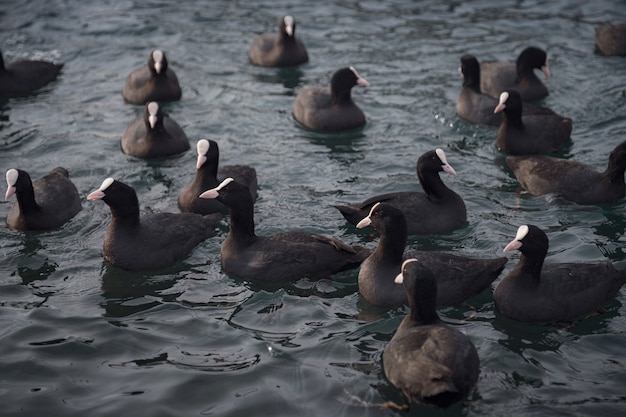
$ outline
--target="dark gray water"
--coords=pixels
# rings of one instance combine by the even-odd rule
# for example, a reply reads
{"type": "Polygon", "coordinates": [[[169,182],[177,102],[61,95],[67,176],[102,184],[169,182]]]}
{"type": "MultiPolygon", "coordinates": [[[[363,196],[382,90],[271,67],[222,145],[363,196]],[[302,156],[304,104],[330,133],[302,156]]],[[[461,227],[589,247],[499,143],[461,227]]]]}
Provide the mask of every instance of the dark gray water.
{"type": "MultiPolygon", "coordinates": [[[[328,233],[346,241],[376,247],[371,235],[347,225],[331,205],[358,200],[385,191],[418,189],[414,161],[425,151],[442,146],[457,174],[443,179],[466,199],[468,226],[449,234],[410,240],[410,247],[443,250],[480,258],[498,257],[520,224],[533,222],[547,231],[551,242],[549,262],[611,260],[624,268],[626,217],[623,202],[600,207],[563,204],[551,198],[524,196],[494,146],[495,130],[471,126],[457,118],[454,105],[462,83],[457,71],[461,54],[472,52],[481,60],[512,59],[527,45],[539,45],[549,52],[552,76],[546,83],[551,93],[544,104],[574,119],[573,143],[560,155],[604,168],[611,148],[626,138],[626,59],[594,54],[594,25],[626,18],[624,1],[352,1],[330,2],[298,1],[151,1],[5,0],[0,5],[0,46],[8,63],[18,58],[43,58],[67,63],[61,79],[36,95],[0,102],[0,168],[20,167],[39,177],[58,165],[66,166],[83,197],[110,176],[136,187],[143,211],[177,211],[177,193],[194,176],[195,152],[151,163],[123,155],[118,144],[122,131],[144,109],[122,102],[123,79],[157,47],[164,49],[183,86],[183,100],[166,105],[166,112],[184,128],[193,145],[202,136],[219,141],[223,164],[244,163],[257,168],[260,189],[255,211],[258,234],[294,229],[328,233]],[[300,87],[326,84],[334,69],[353,64],[372,87],[355,89],[354,98],[368,116],[368,124],[360,133],[322,136],[298,128],[291,115],[291,104],[300,87]],[[279,16],[292,13],[298,21],[297,33],[308,47],[311,63],[289,71],[249,66],[246,49],[257,33],[275,30],[279,16]]],[[[228,227],[197,247],[187,259],[166,270],[148,274],[123,272],[104,263],[99,252],[111,213],[103,203],[84,201],[82,212],[60,230],[43,233],[21,233],[0,227],[0,414],[4,416],[198,416],[387,416],[403,414],[376,406],[387,400],[401,401],[400,393],[383,377],[381,354],[406,310],[376,310],[359,299],[355,270],[315,282],[304,280],[273,289],[230,278],[220,271],[219,249],[228,227]]],[[[465,332],[477,346],[483,368],[476,393],[469,401],[441,412],[414,406],[410,415],[626,416],[626,294],[624,290],[599,313],[574,323],[531,325],[513,322],[497,315],[489,290],[459,308],[440,309],[443,319],[465,332]]],[[[0,216],[5,217],[12,202],[0,205],[0,216]]],[[[504,273],[511,269],[519,256],[514,253],[504,273]]]]}

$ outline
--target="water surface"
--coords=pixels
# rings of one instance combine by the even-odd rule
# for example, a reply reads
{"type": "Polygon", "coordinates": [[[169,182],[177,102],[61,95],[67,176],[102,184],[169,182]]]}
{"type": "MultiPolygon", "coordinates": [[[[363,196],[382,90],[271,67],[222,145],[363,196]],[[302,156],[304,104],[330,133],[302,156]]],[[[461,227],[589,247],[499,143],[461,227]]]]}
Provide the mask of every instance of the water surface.
{"type": "MultiPolygon", "coordinates": [[[[0,47],[7,63],[19,58],[43,58],[67,63],[60,80],[34,95],[0,102],[0,168],[20,167],[38,178],[59,164],[66,167],[84,198],[109,175],[136,188],[143,211],[177,211],[176,197],[195,172],[194,152],[150,162],[123,155],[118,143],[125,126],[144,110],[124,103],[120,94],[125,76],[158,47],[164,49],[183,86],[183,100],[165,105],[167,113],[183,127],[193,144],[203,136],[219,142],[223,164],[244,163],[256,167],[260,190],[255,212],[258,234],[295,229],[331,234],[347,242],[376,247],[376,237],[347,224],[331,205],[360,200],[379,192],[420,189],[415,174],[415,161],[423,152],[440,146],[459,175],[443,179],[466,199],[469,221],[464,228],[448,234],[411,239],[409,246],[453,252],[479,258],[499,257],[520,224],[533,222],[546,230],[550,238],[549,262],[611,260],[623,268],[626,221],[623,203],[585,207],[523,194],[494,145],[495,130],[467,124],[456,116],[454,105],[462,83],[457,71],[461,54],[474,53],[480,60],[514,59],[525,46],[536,45],[548,50],[553,77],[546,81],[551,94],[542,103],[575,120],[571,143],[560,155],[604,168],[609,151],[626,137],[626,60],[594,53],[595,25],[625,18],[625,2],[585,1],[361,1],[315,2],[301,1],[212,2],[9,0],[0,5],[0,47]],[[365,129],[347,134],[323,135],[301,129],[292,118],[291,105],[298,90],[309,85],[326,85],[333,71],[351,64],[372,84],[370,88],[355,88],[353,96],[369,118],[365,129]],[[311,63],[287,70],[252,67],[247,60],[247,48],[257,33],[276,30],[278,19],[287,12],[297,17],[297,33],[308,47],[311,63]]],[[[384,377],[380,355],[406,311],[374,309],[358,297],[357,270],[319,280],[270,287],[231,278],[220,271],[219,249],[228,225],[171,268],[151,273],[127,273],[104,263],[99,252],[111,212],[103,203],[84,201],[83,211],[61,229],[44,233],[22,233],[0,227],[0,415],[13,416],[145,415],[150,416],[230,415],[235,416],[388,416],[404,414],[378,406],[386,400],[401,402],[401,395],[384,377]]],[[[489,290],[458,308],[440,308],[442,318],[465,332],[478,347],[482,370],[476,393],[468,401],[441,412],[414,406],[409,415],[553,415],[622,416],[626,413],[625,370],[626,296],[624,290],[600,311],[576,322],[541,325],[520,324],[497,315],[489,290]]],[[[12,202],[0,204],[3,219],[12,202]]],[[[512,253],[505,274],[518,259],[512,253]]]]}

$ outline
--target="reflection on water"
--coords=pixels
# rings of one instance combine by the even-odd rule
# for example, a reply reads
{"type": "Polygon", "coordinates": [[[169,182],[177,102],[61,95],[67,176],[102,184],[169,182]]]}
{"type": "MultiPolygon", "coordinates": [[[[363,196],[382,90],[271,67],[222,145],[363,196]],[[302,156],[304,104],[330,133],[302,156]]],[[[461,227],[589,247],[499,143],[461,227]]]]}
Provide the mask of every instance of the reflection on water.
{"type": "Polygon", "coordinates": [[[510,351],[520,354],[527,350],[540,352],[545,351],[558,351],[563,343],[573,343],[577,341],[579,336],[595,332],[601,333],[607,330],[607,326],[611,323],[611,320],[618,316],[621,303],[615,299],[609,301],[603,306],[573,321],[529,325],[525,323],[509,319],[498,314],[492,323],[494,328],[502,333],[505,338],[499,339],[499,343],[510,351]]]}
{"type": "Polygon", "coordinates": [[[46,280],[51,274],[55,272],[59,265],[54,263],[49,263],[47,259],[37,268],[33,268],[25,266],[18,266],[17,272],[22,279],[22,283],[26,285],[34,281],[39,280],[46,280]]]}
{"type": "Polygon", "coordinates": [[[177,279],[177,273],[186,269],[180,264],[163,271],[158,275],[147,273],[128,271],[115,267],[104,260],[101,287],[104,300],[102,304],[106,317],[114,317],[118,318],[125,317],[153,308],[167,300],[175,299],[177,294],[172,294],[168,292],[166,296],[161,294],[172,288],[177,279]]]}
{"type": "Polygon", "coordinates": [[[44,245],[39,237],[39,234],[47,232],[35,232],[27,231],[29,232],[20,233],[22,242],[22,246],[20,250],[21,254],[29,256],[35,255],[40,250],[44,249],[44,245]]]}
{"type": "Polygon", "coordinates": [[[288,91],[284,93],[288,95],[293,95],[293,90],[299,86],[304,75],[303,70],[299,67],[277,68],[262,68],[254,69],[254,77],[258,82],[273,84],[282,84],[288,91]]]}
{"type": "Polygon", "coordinates": [[[612,241],[616,241],[625,236],[626,230],[626,217],[624,213],[618,209],[624,204],[622,202],[618,202],[610,205],[603,206],[602,214],[606,217],[605,221],[596,223],[592,227],[595,233],[605,237],[612,241]]]}
{"type": "Polygon", "coordinates": [[[366,136],[365,131],[365,127],[360,127],[353,130],[329,133],[312,130],[301,125],[298,121],[294,119],[293,123],[303,130],[300,136],[306,139],[311,143],[316,145],[325,146],[330,150],[331,154],[329,155],[331,159],[353,163],[362,158],[362,150],[361,146],[365,143],[366,136]]]}

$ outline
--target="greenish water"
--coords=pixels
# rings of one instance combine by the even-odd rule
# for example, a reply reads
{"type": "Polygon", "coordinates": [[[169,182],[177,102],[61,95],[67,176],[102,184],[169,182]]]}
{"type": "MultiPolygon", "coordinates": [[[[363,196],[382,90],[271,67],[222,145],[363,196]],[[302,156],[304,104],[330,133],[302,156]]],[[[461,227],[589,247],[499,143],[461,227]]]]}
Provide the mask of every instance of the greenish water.
{"type": "MultiPolygon", "coordinates": [[[[551,93],[543,103],[575,121],[571,145],[560,155],[604,168],[609,151],[626,137],[626,59],[594,54],[594,26],[602,22],[626,18],[624,1],[480,1],[204,2],[19,0],[0,3],[0,47],[8,63],[18,58],[44,58],[67,63],[60,80],[34,96],[0,102],[0,168],[22,167],[38,178],[59,164],[66,167],[84,198],[109,175],[136,187],[143,211],[177,211],[176,195],[195,173],[194,152],[152,163],[123,155],[118,143],[125,126],[144,109],[122,102],[123,79],[157,47],[164,49],[184,88],[182,101],[165,105],[167,113],[183,127],[192,142],[204,137],[219,141],[223,164],[241,163],[255,166],[260,182],[255,212],[258,234],[297,229],[331,234],[348,242],[376,247],[371,235],[346,224],[331,204],[358,201],[380,192],[418,189],[414,162],[424,151],[442,147],[458,175],[443,179],[466,199],[468,226],[449,234],[412,239],[409,247],[442,250],[480,258],[499,256],[520,224],[533,222],[546,230],[550,238],[549,262],[609,260],[624,268],[626,219],[623,204],[584,207],[521,194],[495,145],[495,130],[468,125],[456,116],[454,106],[462,83],[457,71],[461,54],[474,53],[481,60],[514,58],[526,45],[538,45],[549,51],[552,76],[546,83],[551,93]],[[322,135],[300,129],[291,117],[291,105],[298,90],[307,85],[325,85],[335,68],[353,64],[372,87],[355,89],[354,98],[369,118],[366,128],[354,134],[322,135]],[[309,49],[310,63],[289,71],[249,66],[246,50],[256,34],[276,29],[278,17],[287,12],[297,17],[297,33],[309,49]]],[[[188,258],[166,270],[148,274],[123,272],[104,263],[99,252],[110,215],[106,205],[84,201],[83,211],[61,229],[44,233],[21,233],[0,227],[0,416],[142,415],[147,416],[241,415],[254,416],[388,416],[404,414],[376,406],[387,400],[401,401],[400,393],[384,378],[380,356],[406,309],[379,310],[359,300],[356,270],[313,282],[304,279],[275,289],[233,279],[220,271],[219,248],[228,226],[197,247],[188,258]]],[[[489,290],[459,308],[441,308],[440,316],[466,333],[478,347],[482,370],[476,394],[467,402],[443,411],[414,407],[409,415],[531,416],[544,415],[622,416],[626,414],[626,294],[624,290],[600,312],[577,322],[547,326],[517,323],[497,315],[489,290]]],[[[0,204],[0,216],[5,217],[12,202],[0,204]]],[[[505,273],[517,262],[518,254],[511,254],[505,273]]]]}

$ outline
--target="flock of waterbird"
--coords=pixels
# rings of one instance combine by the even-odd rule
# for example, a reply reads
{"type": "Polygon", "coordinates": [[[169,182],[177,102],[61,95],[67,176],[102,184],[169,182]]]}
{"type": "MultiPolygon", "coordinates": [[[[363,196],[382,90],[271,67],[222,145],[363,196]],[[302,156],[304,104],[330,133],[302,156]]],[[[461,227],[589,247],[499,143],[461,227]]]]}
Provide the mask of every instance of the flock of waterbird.
{"type": "MultiPolygon", "coordinates": [[[[229,216],[229,231],[220,251],[223,272],[246,280],[287,281],[307,277],[321,278],[350,268],[359,268],[358,285],[361,296],[371,304],[385,307],[407,305],[411,308],[382,354],[385,376],[402,391],[407,400],[444,407],[467,397],[475,386],[481,369],[478,352],[467,336],[438,318],[437,306],[457,305],[489,288],[505,267],[507,257],[484,260],[431,251],[406,250],[409,235],[445,233],[462,227],[468,221],[464,199],[444,184],[439,173],[456,174],[442,149],[429,150],[418,158],[416,170],[423,192],[396,192],[373,196],[362,202],[335,206],[345,219],[359,228],[374,227],[380,238],[374,250],[315,233],[290,231],[268,235],[255,234],[254,203],[258,193],[256,169],[243,165],[219,166],[219,146],[214,140],[201,139],[197,143],[196,177],[180,193],[178,200],[181,213],[141,213],[134,188],[109,177],[86,200],[103,200],[110,208],[112,217],[104,238],[102,253],[105,260],[124,270],[150,270],[162,268],[182,259],[202,241],[212,236],[215,228],[225,215],[229,216]]],[[[535,196],[550,193],[579,204],[600,204],[618,201],[625,196],[626,142],[616,145],[603,172],[579,162],[544,155],[560,149],[571,138],[572,120],[549,109],[528,103],[547,97],[549,91],[535,73],[536,68],[549,78],[548,56],[541,48],[529,47],[513,62],[479,62],[472,54],[460,57],[463,86],[455,107],[459,116],[471,123],[498,127],[496,147],[508,155],[506,161],[523,188],[535,196]]],[[[496,285],[493,295],[496,309],[504,316],[526,322],[573,320],[596,309],[615,296],[626,281],[626,270],[618,270],[609,262],[544,264],[549,244],[547,235],[535,225],[522,225],[504,251],[518,250],[522,253],[516,266],[496,285]]],[[[145,113],[126,127],[121,138],[121,151],[139,158],[162,158],[187,151],[191,147],[182,127],[163,113],[159,103],[181,99],[181,86],[163,51],[152,50],[147,64],[129,73],[121,93],[128,104],[145,105],[145,113]]],[[[11,168],[6,172],[7,198],[17,195],[5,221],[10,228],[21,231],[58,229],[82,209],[81,198],[66,169],[59,167],[33,182],[25,170],[11,168]]],[[[352,87],[370,85],[352,66],[335,71],[328,87],[303,87],[293,102],[292,115],[304,128],[327,132],[361,128],[367,121],[364,113],[351,98],[352,87]]],[[[248,51],[251,64],[269,67],[286,67],[304,64],[310,60],[305,46],[295,35],[295,18],[283,16],[277,33],[264,33],[254,40],[248,51]]],[[[20,61],[5,66],[0,54],[0,96],[26,95],[55,80],[64,65],[41,61],[20,61]]],[[[597,49],[606,54],[626,55],[626,25],[612,25],[596,30],[597,49]]]]}

